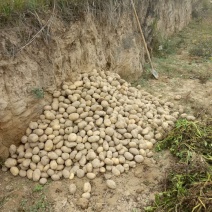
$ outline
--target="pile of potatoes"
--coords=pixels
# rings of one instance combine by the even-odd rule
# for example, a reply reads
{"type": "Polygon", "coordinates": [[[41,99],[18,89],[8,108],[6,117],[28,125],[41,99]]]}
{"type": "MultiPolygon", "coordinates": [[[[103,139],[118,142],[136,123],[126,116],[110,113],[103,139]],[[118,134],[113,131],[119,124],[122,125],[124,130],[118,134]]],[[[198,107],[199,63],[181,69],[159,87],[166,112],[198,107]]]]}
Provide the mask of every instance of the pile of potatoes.
{"type": "Polygon", "coordinates": [[[19,175],[39,182],[44,185],[49,177],[53,180],[58,180],[62,178],[66,178],[73,179],[75,175],[79,178],[86,176],[90,179],[94,179],[98,173],[103,173],[110,171],[113,175],[118,176],[122,173],[128,171],[130,167],[135,167],[137,163],[142,163],[146,157],[150,157],[153,155],[152,150],[154,144],[163,137],[163,135],[173,127],[176,120],[182,112],[182,108],[176,110],[173,103],[164,101],[157,98],[144,91],[132,87],[117,74],[109,72],[99,72],[94,70],[90,73],[84,73],[80,75],[78,81],[71,83],[66,82],[62,85],[62,89],[54,92],[52,104],[44,106],[44,111],[37,122],[31,122],[26,130],[26,134],[22,137],[20,146],[11,145],[9,150],[10,156],[5,163],[6,169],[9,169],[14,176],[19,175]]]}

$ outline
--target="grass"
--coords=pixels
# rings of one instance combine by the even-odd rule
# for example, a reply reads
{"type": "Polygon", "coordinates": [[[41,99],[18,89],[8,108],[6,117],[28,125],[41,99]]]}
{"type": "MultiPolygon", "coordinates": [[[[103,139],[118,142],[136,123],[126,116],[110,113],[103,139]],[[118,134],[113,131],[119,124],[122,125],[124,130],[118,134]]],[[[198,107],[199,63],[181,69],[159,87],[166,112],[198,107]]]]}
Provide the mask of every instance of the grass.
{"type": "Polygon", "coordinates": [[[35,185],[30,194],[30,196],[25,196],[20,203],[18,211],[35,212],[51,211],[50,210],[51,206],[49,202],[48,203],[45,193],[45,189],[44,191],[45,186],[38,184],[36,185],[35,185]]]}
{"type": "Polygon", "coordinates": [[[128,3],[119,2],[112,0],[105,1],[101,0],[69,0],[5,0],[0,2],[0,22],[3,22],[4,24],[19,21],[21,16],[27,16],[30,12],[45,13],[49,13],[49,11],[53,11],[55,8],[55,15],[61,16],[64,20],[69,22],[72,21],[76,21],[80,19],[84,18],[84,14],[89,12],[91,14],[96,17],[99,22],[113,24],[117,23],[120,19],[120,14],[124,8],[129,8],[125,5],[129,5],[129,1],[128,3]]]}
{"type": "Polygon", "coordinates": [[[163,181],[164,190],[156,195],[154,204],[145,208],[146,212],[174,211],[179,212],[191,212],[212,211],[212,135],[212,120],[208,120],[208,123],[193,122],[182,119],[176,123],[176,127],[171,131],[165,139],[157,144],[156,149],[158,152],[168,148],[170,151],[178,160],[169,171],[167,178],[163,181]]]}
{"type": "Polygon", "coordinates": [[[1,198],[0,201],[0,210],[6,201],[7,199],[7,197],[6,196],[5,196],[1,198]]]}
{"type": "Polygon", "coordinates": [[[211,71],[212,65],[212,31],[211,24],[212,18],[211,11],[212,7],[207,1],[203,1],[203,9],[204,13],[199,14],[197,18],[192,21],[188,26],[180,32],[165,40],[161,38],[160,33],[154,34],[152,46],[153,50],[153,60],[155,68],[159,73],[160,75],[164,75],[170,77],[175,77],[188,79],[190,78],[195,79],[199,79],[202,84],[209,80],[212,80],[212,75],[211,71]]]}
{"type": "Polygon", "coordinates": [[[29,208],[29,212],[37,212],[41,211],[39,212],[45,211],[49,211],[49,203],[47,201],[45,196],[43,195],[29,208]]]}
{"type": "Polygon", "coordinates": [[[43,191],[44,187],[43,185],[38,184],[34,187],[33,192],[39,192],[43,191]]]}
{"type": "Polygon", "coordinates": [[[195,56],[200,57],[207,59],[212,59],[212,38],[209,39],[203,40],[202,40],[197,43],[193,46],[191,48],[189,51],[189,53],[191,56],[195,56]]]}

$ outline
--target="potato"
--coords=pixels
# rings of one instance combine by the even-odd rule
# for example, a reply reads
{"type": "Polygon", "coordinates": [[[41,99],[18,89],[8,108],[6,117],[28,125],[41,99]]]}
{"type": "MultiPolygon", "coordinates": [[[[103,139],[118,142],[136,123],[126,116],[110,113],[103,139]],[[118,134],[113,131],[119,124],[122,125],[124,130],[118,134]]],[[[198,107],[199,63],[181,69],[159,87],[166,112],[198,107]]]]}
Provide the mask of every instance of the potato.
{"type": "Polygon", "coordinates": [[[38,155],[34,155],[32,156],[32,160],[34,163],[38,163],[40,161],[40,157],[38,155]]]}
{"type": "Polygon", "coordinates": [[[87,173],[86,175],[88,179],[93,180],[96,176],[96,174],[94,173],[87,173]]]}
{"type": "Polygon", "coordinates": [[[54,160],[53,159],[50,163],[50,167],[52,170],[56,170],[57,168],[57,162],[54,160]]]}
{"type": "Polygon", "coordinates": [[[69,119],[72,121],[77,121],[75,120],[79,119],[79,114],[77,113],[72,113],[69,115],[69,119]]]}
{"type": "Polygon", "coordinates": [[[55,118],[55,117],[54,113],[53,113],[49,111],[45,111],[45,118],[48,120],[54,120],[55,118]]]}
{"type": "Polygon", "coordinates": [[[18,148],[14,145],[11,145],[9,149],[10,154],[12,155],[16,153],[17,149],[18,148]]]}
{"type": "MultiPolygon", "coordinates": [[[[125,171],[127,172],[131,167],[135,167],[137,163],[142,163],[145,157],[152,157],[153,153],[150,151],[157,140],[161,140],[166,133],[173,128],[177,118],[180,116],[194,121],[195,117],[183,113],[182,105],[176,110],[173,103],[159,99],[142,90],[138,90],[122,79],[117,74],[108,72],[97,72],[96,70],[90,73],[83,73],[76,79],[74,83],[63,83],[62,89],[53,92],[53,100],[51,104],[44,106],[44,111],[39,120],[30,122],[25,134],[21,139],[22,145],[19,146],[11,145],[9,149],[10,156],[5,163],[5,169],[11,168],[15,174],[18,172],[20,176],[26,176],[45,185],[49,176],[54,180],[60,180],[62,177],[68,179],[73,179],[75,175],[81,179],[85,174],[89,179],[94,179],[99,172],[104,173],[109,170],[113,175],[118,176],[125,171]]],[[[90,191],[84,191],[82,199],[90,198],[90,191]]],[[[116,187],[113,182],[111,187],[116,187]]]]}
{"type": "Polygon", "coordinates": [[[106,184],[108,187],[108,188],[112,189],[116,189],[116,183],[112,180],[108,180],[107,179],[106,184]]]}
{"type": "Polygon", "coordinates": [[[29,127],[30,129],[34,130],[38,128],[38,123],[36,122],[30,122],[29,127]]]}
{"type": "Polygon", "coordinates": [[[80,178],[84,177],[85,174],[83,170],[82,169],[78,169],[76,172],[77,177],[80,178]]]}
{"type": "Polygon", "coordinates": [[[89,199],[90,199],[90,194],[91,193],[87,192],[82,194],[82,198],[89,199]]]}
{"type": "Polygon", "coordinates": [[[47,179],[45,178],[41,178],[39,181],[39,183],[43,185],[47,183],[47,179]]]}
{"type": "Polygon", "coordinates": [[[130,152],[125,152],[124,155],[125,158],[130,161],[131,159],[132,161],[134,157],[133,156],[130,152]]]}
{"type": "Polygon", "coordinates": [[[62,172],[64,178],[67,179],[70,177],[70,172],[67,170],[65,168],[62,172]]]}
{"type": "Polygon", "coordinates": [[[47,140],[45,143],[44,150],[47,151],[51,151],[53,148],[53,141],[51,140],[47,140]]]}
{"type": "Polygon", "coordinates": [[[120,171],[115,167],[112,167],[112,171],[113,175],[118,176],[120,175],[120,171]]]}
{"type": "Polygon", "coordinates": [[[27,178],[30,179],[34,178],[33,177],[33,170],[29,169],[28,168],[26,175],[27,173],[27,178]]]}
{"type": "Polygon", "coordinates": [[[84,183],[83,189],[84,193],[90,193],[91,191],[91,184],[89,182],[85,182],[87,183],[84,183]]]}
{"type": "Polygon", "coordinates": [[[16,167],[14,166],[10,168],[10,172],[11,172],[13,176],[17,176],[19,173],[19,169],[16,167]]]}
{"type": "Polygon", "coordinates": [[[37,142],[39,138],[38,135],[34,134],[30,134],[28,137],[28,142],[32,142],[33,143],[37,142]]]}
{"type": "Polygon", "coordinates": [[[52,180],[55,181],[60,180],[60,176],[57,174],[53,174],[51,177],[52,180]]]}
{"type": "Polygon", "coordinates": [[[69,189],[69,191],[71,194],[75,194],[76,192],[77,187],[76,186],[75,184],[70,184],[69,189]]]}
{"type": "Polygon", "coordinates": [[[17,165],[17,160],[12,158],[8,158],[5,162],[4,166],[5,165],[8,169],[9,168],[13,167],[17,165]]]}
{"type": "Polygon", "coordinates": [[[33,172],[33,173],[32,177],[33,181],[39,181],[40,180],[41,172],[39,169],[35,169],[33,172]]]}

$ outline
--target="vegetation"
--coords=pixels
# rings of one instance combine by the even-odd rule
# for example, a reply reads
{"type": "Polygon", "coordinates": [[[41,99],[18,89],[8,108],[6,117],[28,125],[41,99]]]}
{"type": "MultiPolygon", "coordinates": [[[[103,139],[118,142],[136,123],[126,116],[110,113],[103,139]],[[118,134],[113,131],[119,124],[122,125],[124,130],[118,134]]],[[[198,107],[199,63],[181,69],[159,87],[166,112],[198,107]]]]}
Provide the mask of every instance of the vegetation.
{"type": "Polygon", "coordinates": [[[173,155],[177,157],[179,160],[171,169],[164,183],[165,189],[164,191],[156,195],[154,205],[146,207],[145,210],[149,212],[171,211],[182,212],[212,211],[212,135],[212,120],[208,120],[206,124],[196,122],[192,122],[182,119],[177,122],[175,127],[164,140],[158,143],[156,150],[160,151],[165,149],[169,149],[173,155]]]}
{"type": "Polygon", "coordinates": [[[38,192],[43,191],[44,186],[39,184],[38,184],[34,187],[33,192],[38,192]]]}
{"type": "Polygon", "coordinates": [[[21,17],[29,16],[31,12],[44,13],[51,13],[54,11],[55,15],[59,15],[66,21],[75,21],[84,18],[84,12],[90,12],[93,16],[97,16],[99,21],[105,24],[104,22],[112,24],[116,23],[119,21],[119,17],[120,13],[125,5],[125,3],[117,1],[111,0],[106,1],[100,0],[68,0],[5,0],[0,2],[0,23],[5,25],[7,23],[11,24],[13,20],[18,22],[21,17]]]}
{"type": "Polygon", "coordinates": [[[37,212],[50,211],[51,205],[50,207],[50,203],[47,200],[45,193],[45,189],[44,191],[45,186],[38,184],[36,185],[35,185],[30,194],[30,199],[27,195],[25,198],[24,197],[20,203],[18,211],[29,212],[37,212]]]}
{"type": "Polygon", "coordinates": [[[206,40],[202,40],[193,46],[189,51],[190,55],[193,56],[202,57],[207,59],[212,58],[212,38],[206,40]]]}
{"type": "Polygon", "coordinates": [[[39,99],[44,98],[44,90],[41,88],[36,88],[32,89],[32,92],[35,97],[39,99]]]}

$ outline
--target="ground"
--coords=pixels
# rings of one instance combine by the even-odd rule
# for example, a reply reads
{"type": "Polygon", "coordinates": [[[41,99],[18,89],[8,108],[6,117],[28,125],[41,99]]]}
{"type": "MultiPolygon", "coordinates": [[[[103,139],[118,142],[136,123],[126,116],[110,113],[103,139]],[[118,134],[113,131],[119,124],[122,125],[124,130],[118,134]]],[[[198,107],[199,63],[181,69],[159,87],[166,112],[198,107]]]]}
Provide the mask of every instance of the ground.
{"type": "MultiPolygon", "coordinates": [[[[161,46],[162,50],[153,59],[154,65],[160,76],[158,80],[153,79],[147,71],[142,78],[133,84],[139,85],[150,93],[163,99],[168,99],[175,103],[183,105],[188,113],[194,114],[199,119],[204,119],[212,116],[212,58],[204,54],[205,48],[212,43],[212,29],[210,24],[212,19],[208,17],[201,18],[203,19],[198,18],[184,30],[168,41],[161,46]],[[181,95],[181,100],[177,101],[173,99],[177,95],[181,95]],[[165,50],[169,50],[167,55],[165,50]]],[[[114,211],[135,212],[139,212],[144,211],[144,207],[149,205],[154,199],[154,194],[163,189],[163,185],[162,181],[165,179],[171,165],[175,160],[168,151],[154,154],[153,158],[147,159],[140,165],[119,177],[115,177],[110,174],[101,175],[91,182],[92,187],[91,198],[89,202],[89,207],[85,211],[97,211],[110,212],[114,211]],[[105,180],[111,178],[118,184],[116,190],[111,190],[106,187],[105,180]]],[[[0,211],[4,212],[27,211],[33,212],[42,211],[62,212],[69,211],[83,211],[76,204],[82,193],[83,183],[87,181],[87,178],[79,179],[72,180],[77,186],[77,191],[75,195],[70,195],[68,188],[71,180],[62,180],[57,182],[49,181],[44,187],[25,178],[18,177],[14,177],[8,172],[4,172],[0,171],[0,211]]]]}

